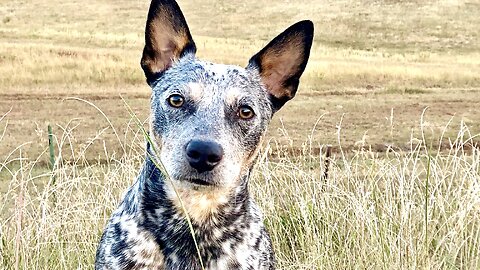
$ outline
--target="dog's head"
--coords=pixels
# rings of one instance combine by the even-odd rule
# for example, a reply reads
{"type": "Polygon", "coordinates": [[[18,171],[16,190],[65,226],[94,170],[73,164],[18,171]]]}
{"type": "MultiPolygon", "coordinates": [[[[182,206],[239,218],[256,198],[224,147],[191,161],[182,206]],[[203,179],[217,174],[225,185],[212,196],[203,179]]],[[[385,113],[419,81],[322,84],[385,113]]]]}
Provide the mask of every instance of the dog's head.
{"type": "Polygon", "coordinates": [[[249,170],[257,154],[259,145],[273,114],[295,96],[301,76],[307,63],[313,38],[313,24],[309,21],[298,22],[287,29],[251,58],[246,68],[228,65],[215,64],[199,60],[195,57],[196,47],[189,30],[184,17],[175,1],[152,0],[148,15],[145,34],[145,45],[141,62],[148,83],[152,88],[150,133],[167,172],[174,181],[198,189],[203,186],[212,187],[231,187],[239,185],[240,177],[249,170]]]}

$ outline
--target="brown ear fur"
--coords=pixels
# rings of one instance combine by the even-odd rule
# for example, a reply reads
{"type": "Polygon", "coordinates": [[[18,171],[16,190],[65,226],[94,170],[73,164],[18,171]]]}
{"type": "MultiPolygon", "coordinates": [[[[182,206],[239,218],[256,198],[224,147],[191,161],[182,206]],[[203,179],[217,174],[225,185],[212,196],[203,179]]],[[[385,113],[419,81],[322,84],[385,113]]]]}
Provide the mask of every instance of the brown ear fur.
{"type": "Polygon", "coordinates": [[[195,44],[192,38],[186,21],[177,3],[172,0],[152,0],[147,19],[145,33],[145,45],[141,61],[141,65],[144,71],[149,84],[153,82],[160,74],[171,66],[173,61],[178,59],[187,53],[195,53],[196,49],[195,44]]]}
{"type": "Polygon", "coordinates": [[[286,102],[294,97],[299,84],[299,80],[306,66],[308,60],[313,39],[314,27],[312,21],[301,21],[291,26],[275,38],[258,53],[251,58],[247,68],[254,68],[258,69],[262,81],[270,95],[273,106],[275,111],[281,108],[286,102]]]}

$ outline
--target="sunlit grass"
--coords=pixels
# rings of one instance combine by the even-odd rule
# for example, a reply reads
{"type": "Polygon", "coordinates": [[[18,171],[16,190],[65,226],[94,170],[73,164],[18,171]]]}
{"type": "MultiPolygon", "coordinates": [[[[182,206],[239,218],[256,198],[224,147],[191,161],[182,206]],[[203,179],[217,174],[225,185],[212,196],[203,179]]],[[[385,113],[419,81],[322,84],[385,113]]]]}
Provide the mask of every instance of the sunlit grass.
{"type": "MultiPolygon", "coordinates": [[[[291,23],[303,19],[313,19],[316,26],[314,47],[296,98],[276,115],[250,185],[250,190],[263,211],[267,227],[272,237],[279,269],[480,269],[480,171],[478,95],[480,88],[479,1],[394,1],[305,1],[246,0],[241,2],[209,0],[201,1],[179,0],[197,45],[199,58],[216,62],[245,66],[250,56],[291,23]],[[329,143],[334,151],[328,163],[325,156],[329,143]]],[[[118,93],[126,94],[138,115],[147,116],[149,90],[139,65],[148,0],[128,1],[86,1],[33,0],[26,3],[6,0],[0,6],[0,119],[0,269],[91,269],[100,235],[109,216],[117,206],[122,194],[134,181],[145,157],[143,136],[134,122],[123,109],[118,93]],[[55,166],[50,169],[46,125],[52,124],[55,137],[55,166]],[[102,115],[80,100],[76,96],[97,101],[107,113],[102,115]]]]}
{"type": "MultiPolygon", "coordinates": [[[[386,54],[328,47],[317,44],[313,49],[310,61],[302,80],[302,93],[320,93],[332,89],[367,89],[381,93],[393,86],[426,89],[454,89],[458,88],[477,89],[480,84],[480,54],[476,53],[452,56],[432,53],[386,54]]],[[[103,86],[144,85],[145,79],[139,65],[139,57],[141,50],[141,38],[137,37],[131,41],[138,44],[128,48],[81,47],[64,44],[58,45],[38,43],[20,43],[0,42],[0,55],[3,59],[0,69],[0,93],[8,93],[11,88],[25,88],[39,86],[52,88],[56,85],[66,86],[74,84],[80,84],[88,86],[103,86]]],[[[264,42],[249,42],[242,40],[202,37],[196,37],[199,45],[198,54],[200,58],[214,62],[246,66],[249,57],[263,46],[264,42]]],[[[84,89],[88,94],[88,87],[84,89]]]]}
{"type": "MultiPolygon", "coordinates": [[[[297,1],[293,4],[286,4],[281,1],[246,1],[239,5],[230,2],[209,0],[201,3],[186,0],[178,2],[183,9],[198,47],[198,55],[202,58],[217,62],[245,66],[249,58],[271,39],[290,24],[301,19],[312,19],[316,25],[314,45],[308,67],[302,81],[303,92],[329,90],[333,88],[362,89],[368,88],[380,92],[393,86],[400,87],[440,89],[480,88],[480,41],[477,30],[480,22],[476,12],[480,4],[470,1],[389,1],[382,3],[375,1],[364,1],[361,5],[354,1],[297,1]]],[[[88,1],[84,2],[35,0],[29,5],[19,5],[14,1],[7,1],[0,9],[4,19],[0,26],[0,93],[7,93],[13,87],[17,88],[37,86],[47,87],[76,84],[101,86],[143,84],[144,80],[139,61],[144,39],[143,35],[146,12],[149,1],[88,1]]]]}
{"type": "MultiPolygon", "coordinates": [[[[472,136],[464,125],[448,151],[438,151],[429,147],[429,141],[416,141],[409,152],[390,152],[379,154],[360,148],[350,153],[334,152],[327,163],[325,157],[326,145],[320,153],[312,153],[308,145],[318,143],[309,141],[301,153],[271,141],[262,152],[249,188],[264,213],[266,224],[274,243],[279,269],[408,269],[415,268],[438,269],[477,269],[480,265],[480,151],[472,145],[472,136]],[[327,178],[323,177],[327,164],[329,168],[327,178]]],[[[63,156],[74,148],[63,143],[72,140],[70,131],[57,135],[57,162],[53,172],[44,166],[49,155],[46,150],[38,159],[24,159],[20,148],[0,164],[0,175],[6,185],[2,187],[0,235],[1,269],[90,269],[94,261],[95,250],[105,223],[118,204],[122,194],[133,182],[144,160],[143,137],[133,122],[126,133],[132,138],[131,145],[125,145],[125,154],[105,154],[109,157],[103,162],[88,161],[85,157],[88,147],[70,160],[62,160],[63,156]],[[54,174],[56,183],[51,182],[54,174]]]]}

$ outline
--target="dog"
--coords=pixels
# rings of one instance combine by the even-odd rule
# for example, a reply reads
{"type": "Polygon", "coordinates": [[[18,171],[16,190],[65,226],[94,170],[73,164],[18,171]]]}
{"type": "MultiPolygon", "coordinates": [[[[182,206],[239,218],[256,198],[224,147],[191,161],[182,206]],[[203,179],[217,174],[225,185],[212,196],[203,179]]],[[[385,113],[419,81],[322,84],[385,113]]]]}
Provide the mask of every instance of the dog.
{"type": "Polygon", "coordinates": [[[301,21],[289,27],[250,59],[246,67],[210,63],[196,58],[196,48],[185,19],[177,3],[171,0],[152,0],[148,14],[145,33],[145,43],[141,63],[147,82],[152,89],[150,124],[145,163],[135,183],[127,191],[122,201],[108,222],[101,238],[96,255],[95,269],[185,269],[190,270],[211,269],[274,269],[275,263],[271,240],[264,226],[261,212],[249,194],[248,182],[268,125],[273,115],[296,94],[300,78],[307,64],[313,39],[314,27],[311,21],[301,21]]]}

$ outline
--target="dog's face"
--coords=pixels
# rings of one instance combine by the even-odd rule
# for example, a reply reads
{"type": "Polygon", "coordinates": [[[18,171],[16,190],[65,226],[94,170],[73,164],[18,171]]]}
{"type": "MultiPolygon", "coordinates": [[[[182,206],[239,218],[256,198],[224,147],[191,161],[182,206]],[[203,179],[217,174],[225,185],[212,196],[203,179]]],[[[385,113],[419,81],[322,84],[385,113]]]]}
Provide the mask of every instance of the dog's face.
{"type": "Polygon", "coordinates": [[[153,92],[151,103],[152,112],[151,117],[151,132],[156,145],[160,150],[161,160],[172,179],[199,185],[230,186],[237,184],[242,171],[247,170],[250,166],[255,156],[256,150],[265,131],[272,114],[272,108],[268,94],[261,84],[257,71],[233,66],[214,64],[198,60],[191,54],[185,56],[163,73],[159,79],[152,84],[153,92]]]}
{"type": "Polygon", "coordinates": [[[151,5],[147,20],[146,41],[141,63],[149,83],[153,91],[151,102],[151,121],[150,132],[156,149],[167,172],[174,181],[198,189],[202,187],[234,187],[239,185],[240,177],[249,170],[257,154],[259,145],[273,114],[295,95],[300,77],[304,70],[308,59],[313,36],[313,24],[308,21],[300,22],[292,26],[273,40],[263,49],[251,58],[246,68],[211,63],[199,60],[195,56],[196,49],[185,20],[177,4],[173,1],[154,1],[151,5]]]}

